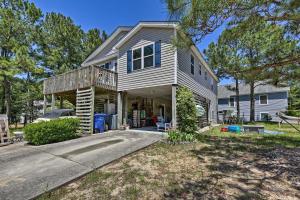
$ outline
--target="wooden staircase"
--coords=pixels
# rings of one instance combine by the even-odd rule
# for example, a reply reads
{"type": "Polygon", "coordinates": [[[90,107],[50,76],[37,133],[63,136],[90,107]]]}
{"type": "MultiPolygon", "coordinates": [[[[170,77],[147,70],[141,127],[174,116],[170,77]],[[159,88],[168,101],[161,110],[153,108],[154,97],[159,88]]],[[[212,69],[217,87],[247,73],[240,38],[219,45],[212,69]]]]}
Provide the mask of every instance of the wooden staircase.
{"type": "Polygon", "coordinates": [[[9,143],[9,130],[8,119],[6,115],[0,115],[0,146],[5,145],[9,143]]]}
{"type": "Polygon", "coordinates": [[[80,120],[80,131],[84,134],[90,134],[93,132],[94,104],[94,97],[95,91],[94,87],[90,87],[92,88],[84,89],[77,89],[76,94],[76,115],[80,120]]]}

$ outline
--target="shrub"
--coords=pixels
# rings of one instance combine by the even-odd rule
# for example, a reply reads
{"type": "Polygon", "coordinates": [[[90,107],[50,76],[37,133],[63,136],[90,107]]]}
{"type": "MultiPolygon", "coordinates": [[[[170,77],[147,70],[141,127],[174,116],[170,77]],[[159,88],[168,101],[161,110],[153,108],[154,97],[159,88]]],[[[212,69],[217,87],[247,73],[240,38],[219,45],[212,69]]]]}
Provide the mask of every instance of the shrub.
{"type": "Polygon", "coordinates": [[[177,92],[177,114],[179,123],[178,126],[180,132],[188,134],[195,134],[197,130],[197,112],[196,105],[193,94],[188,88],[184,87],[179,87],[178,91],[177,92]]]}
{"type": "Polygon", "coordinates": [[[79,127],[79,119],[75,118],[68,118],[64,119],[57,119],[49,121],[42,122],[30,124],[26,126],[24,130],[25,138],[30,144],[36,145],[40,145],[52,143],[59,142],[72,139],[79,137],[79,136],[76,132],[79,127]]]}
{"type": "Polygon", "coordinates": [[[168,140],[172,143],[190,142],[196,141],[195,140],[195,136],[194,134],[184,133],[174,130],[168,132],[168,140]]]}

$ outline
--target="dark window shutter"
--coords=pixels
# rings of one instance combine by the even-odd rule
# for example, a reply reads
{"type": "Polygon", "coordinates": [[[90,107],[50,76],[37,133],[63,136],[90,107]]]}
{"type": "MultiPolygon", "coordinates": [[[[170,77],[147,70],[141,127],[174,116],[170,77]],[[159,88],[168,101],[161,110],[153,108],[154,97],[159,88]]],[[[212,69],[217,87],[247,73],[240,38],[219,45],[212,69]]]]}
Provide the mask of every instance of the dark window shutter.
{"type": "Polygon", "coordinates": [[[155,67],[160,67],[161,65],[161,42],[160,40],[156,42],[155,43],[155,67]]]}
{"type": "Polygon", "coordinates": [[[127,73],[131,73],[132,69],[132,52],[133,51],[129,50],[127,52],[127,73]]]}

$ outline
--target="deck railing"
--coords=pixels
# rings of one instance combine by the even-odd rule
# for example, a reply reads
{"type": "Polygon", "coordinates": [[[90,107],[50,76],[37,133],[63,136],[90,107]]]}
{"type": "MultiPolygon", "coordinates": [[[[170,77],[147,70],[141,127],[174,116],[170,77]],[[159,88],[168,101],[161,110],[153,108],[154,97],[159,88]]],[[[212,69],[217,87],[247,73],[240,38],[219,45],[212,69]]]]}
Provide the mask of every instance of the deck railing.
{"type": "Polygon", "coordinates": [[[54,76],[44,80],[44,88],[43,92],[46,94],[61,93],[89,87],[94,86],[103,88],[116,91],[117,87],[117,73],[106,69],[95,66],[88,66],[86,67],[81,67],[75,70],[70,71],[60,75],[54,76]]]}

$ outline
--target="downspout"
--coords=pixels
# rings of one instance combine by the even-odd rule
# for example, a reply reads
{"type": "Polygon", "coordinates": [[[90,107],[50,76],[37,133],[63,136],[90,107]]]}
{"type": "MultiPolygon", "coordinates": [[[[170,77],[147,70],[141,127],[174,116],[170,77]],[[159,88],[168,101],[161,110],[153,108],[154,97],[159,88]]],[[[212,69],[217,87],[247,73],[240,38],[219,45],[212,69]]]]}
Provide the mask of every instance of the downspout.
{"type": "MultiPolygon", "coordinates": [[[[178,55],[177,48],[175,45],[174,60],[174,84],[177,84],[177,73],[178,61],[177,63],[178,59],[178,55]]],[[[177,30],[177,25],[174,25],[174,38],[177,39],[177,32],[176,28],[177,30]]]]}

